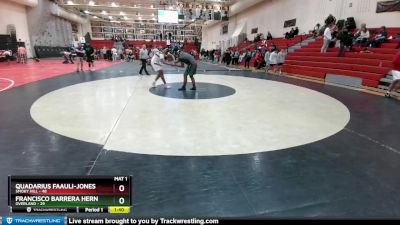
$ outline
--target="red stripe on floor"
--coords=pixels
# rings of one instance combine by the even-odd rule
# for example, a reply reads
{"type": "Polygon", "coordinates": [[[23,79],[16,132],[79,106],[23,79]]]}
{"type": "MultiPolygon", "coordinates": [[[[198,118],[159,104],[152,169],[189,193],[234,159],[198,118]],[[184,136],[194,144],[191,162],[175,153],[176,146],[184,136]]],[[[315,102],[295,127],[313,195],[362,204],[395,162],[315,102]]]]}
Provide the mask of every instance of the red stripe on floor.
{"type": "MultiPolygon", "coordinates": [[[[0,80],[0,90],[7,87],[11,83],[6,80],[7,79],[14,81],[14,85],[11,87],[15,87],[34,82],[66,74],[72,73],[76,71],[76,64],[62,64],[63,59],[58,60],[50,59],[44,59],[39,62],[36,62],[32,60],[28,60],[28,64],[21,64],[14,62],[10,62],[8,65],[5,61],[0,63],[0,78],[4,78],[6,79],[0,80]]],[[[96,70],[102,69],[119,63],[121,62],[110,62],[101,60],[99,61],[95,61],[95,66],[96,70]]],[[[84,65],[84,70],[87,71],[88,67],[86,63],[84,65]]]]}

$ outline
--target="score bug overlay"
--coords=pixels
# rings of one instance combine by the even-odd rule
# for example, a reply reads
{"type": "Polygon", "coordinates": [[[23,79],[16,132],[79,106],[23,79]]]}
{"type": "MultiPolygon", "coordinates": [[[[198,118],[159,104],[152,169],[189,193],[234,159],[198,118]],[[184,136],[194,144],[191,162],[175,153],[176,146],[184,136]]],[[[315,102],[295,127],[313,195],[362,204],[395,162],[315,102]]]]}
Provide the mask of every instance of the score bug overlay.
{"type": "Polygon", "coordinates": [[[22,212],[35,213],[44,212],[49,213],[53,212],[100,213],[128,213],[132,203],[131,188],[132,176],[9,176],[9,206],[12,212],[22,212]]]}

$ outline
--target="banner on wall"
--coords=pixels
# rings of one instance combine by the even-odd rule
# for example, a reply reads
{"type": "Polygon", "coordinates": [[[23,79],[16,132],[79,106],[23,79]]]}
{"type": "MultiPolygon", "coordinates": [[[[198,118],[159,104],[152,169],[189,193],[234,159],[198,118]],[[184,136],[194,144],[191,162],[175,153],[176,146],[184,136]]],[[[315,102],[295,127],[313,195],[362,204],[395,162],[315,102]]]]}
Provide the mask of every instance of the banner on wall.
{"type": "Polygon", "coordinates": [[[376,13],[391,12],[400,11],[400,1],[398,0],[394,0],[396,1],[387,1],[377,2],[377,4],[376,13]]]}
{"type": "Polygon", "coordinates": [[[296,25],[296,19],[291,19],[293,20],[288,20],[284,22],[284,28],[291,27],[297,26],[296,25]]]}

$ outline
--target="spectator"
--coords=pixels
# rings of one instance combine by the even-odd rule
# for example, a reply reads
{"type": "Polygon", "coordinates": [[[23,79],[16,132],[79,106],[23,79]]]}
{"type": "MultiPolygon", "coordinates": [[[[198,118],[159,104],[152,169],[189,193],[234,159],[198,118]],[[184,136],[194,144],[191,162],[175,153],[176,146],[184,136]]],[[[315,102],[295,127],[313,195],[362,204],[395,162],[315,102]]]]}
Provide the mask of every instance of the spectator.
{"type": "Polygon", "coordinates": [[[221,55],[220,50],[215,50],[214,52],[214,56],[215,62],[213,63],[219,63],[220,61],[220,57],[221,55]]]}
{"type": "Polygon", "coordinates": [[[104,46],[101,51],[102,55],[103,55],[103,59],[106,60],[107,58],[107,48],[104,46]]]}
{"type": "Polygon", "coordinates": [[[236,49],[233,54],[233,58],[232,65],[237,65],[239,61],[240,54],[238,50],[236,49]]]}
{"type": "Polygon", "coordinates": [[[273,39],[272,35],[268,30],[267,36],[267,40],[272,40],[273,39]]]}
{"type": "Polygon", "coordinates": [[[112,53],[111,49],[107,49],[106,52],[106,60],[111,61],[112,61],[112,53]]]}
{"type": "Polygon", "coordinates": [[[293,35],[294,33],[294,37],[295,36],[299,34],[299,30],[297,26],[294,30],[293,35]]]}
{"type": "Polygon", "coordinates": [[[264,57],[266,51],[266,47],[267,46],[263,45],[259,48],[261,48],[262,57],[264,57]]]}
{"type": "Polygon", "coordinates": [[[286,53],[284,49],[281,49],[278,54],[277,57],[277,66],[279,71],[279,75],[281,75],[282,71],[281,73],[282,65],[283,65],[285,61],[286,53]]]}
{"type": "Polygon", "coordinates": [[[319,23],[317,23],[312,32],[312,33],[314,37],[315,38],[321,35],[320,34],[321,27],[319,23]]]}
{"type": "Polygon", "coordinates": [[[368,46],[369,39],[370,37],[370,33],[368,29],[366,28],[366,24],[361,24],[361,28],[355,35],[356,39],[355,41],[357,45],[364,46],[368,46]]]}
{"type": "Polygon", "coordinates": [[[82,45],[78,46],[75,51],[77,55],[75,58],[77,67],[77,72],[82,71],[83,73],[83,59],[85,55],[84,44],[80,44],[82,45]]]}
{"type": "Polygon", "coordinates": [[[119,48],[118,51],[119,56],[121,61],[125,60],[124,59],[124,52],[122,48],[119,48]]]}
{"type": "Polygon", "coordinates": [[[294,28],[292,28],[289,33],[289,39],[294,37],[296,35],[294,34],[295,32],[294,28]]]}
{"type": "Polygon", "coordinates": [[[256,43],[260,41],[261,39],[261,34],[257,34],[254,39],[254,43],[256,43]]]}
{"type": "Polygon", "coordinates": [[[112,61],[116,61],[117,60],[118,54],[117,50],[114,46],[111,51],[112,51],[112,61]]]}
{"type": "Polygon", "coordinates": [[[287,32],[283,35],[285,35],[285,39],[290,39],[290,34],[291,33],[287,32]]]}
{"type": "Polygon", "coordinates": [[[261,48],[260,47],[257,51],[256,56],[255,54],[255,59],[254,66],[256,69],[260,69],[262,66],[263,57],[262,56],[261,48]]]}
{"type": "Polygon", "coordinates": [[[271,51],[275,51],[277,48],[276,44],[273,42],[271,44],[271,51]]]}
{"type": "Polygon", "coordinates": [[[248,69],[250,65],[250,61],[252,57],[252,54],[250,50],[248,49],[246,50],[245,59],[245,68],[247,67],[248,69]]]}
{"type": "Polygon", "coordinates": [[[323,41],[323,45],[321,49],[321,53],[326,53],[329,47],[329,45],[332,40],[332,34],[333,24],[331,24],[333,23],[329,24],[326,28],[324,32],[323,41]]]}
{"type": "Polygon", "coordinates": [[[267,73],[270,67],[270,59],[271,51],[269,50],[267,50],[265,54],[264,59],[266,71],[267,73]]]}
{"type": "Polygon", "coordinates": [[[96,60],[99,60],[101,55],[101,51],[102,50],[98,49],[96,51],[96,60]]]}
{"type": "MultiPolygon", "coordinates": [[[[18,63],[20,63],[25,64],[27,61],[26,51],[25,47],[21,46],[19,46],[17,50],[18,57],[17,60],[18,58],[18,63]]],[[[71,63],[73,63],[72,59],[70,59],[71,61],[71,63]]]]}
{"type": "Polygon", "coordinates": [[[277,71],[278,59],[278,49],[275,49],[270,55],[270,65],[273,70],[274,73],[278,72],[277,71]]]}
{"type": "Polygon", "coordinates": [[[239,59],[239,63],[241,63],[245,57],[246,53],[244,52],[243,51],[241,55],[240,53],[239,59]]]}
{"type": "Polygon", "coordinates": [[[325,25],[327,26],[331,24],[336,24],[336,19],[331,13],[325,20],[325,25]]]}
{"type": "Polygon", "coordinates": [[[205,57],[206,52],[204,48],[202,48],[200,53],[203,59],[204,55],[205,57]]]}
{"type": "Polygon", "coordinates": [[[230,49],[227,49],[224,54],[224,61],[228,67],[230,64],[232,59],[231,54],[231,53],[230,49]]]}
{"type": "Polygon", "coordinates": [[[371,44],[371,47],[375,48],[380,47],[380,46],[386,39],[388,34],[387,33],[386,28],[387,27],[383,26],[382,25],[381,30],[378,34],[377,33],[374,39],[371,44]]]}
{"type": "Polygon", "coordinates": [[[392,92],[397,91],[400,87],[400,51],[398,51],[393,60],[393,69],[391,72],[391,73],[393,77],[393,81],[385,95],[385,97],[392,97],[392,92]]]}
{"type": "Polygon", "coordinates": [[[340,40],[340,48],[338,57],[343,57],[344,55],[345,46],[349,48],[349,51],[352,51],[353,41],[353,36],[346,28],[341,31],[338,36],[338,40],[340,40]]]}

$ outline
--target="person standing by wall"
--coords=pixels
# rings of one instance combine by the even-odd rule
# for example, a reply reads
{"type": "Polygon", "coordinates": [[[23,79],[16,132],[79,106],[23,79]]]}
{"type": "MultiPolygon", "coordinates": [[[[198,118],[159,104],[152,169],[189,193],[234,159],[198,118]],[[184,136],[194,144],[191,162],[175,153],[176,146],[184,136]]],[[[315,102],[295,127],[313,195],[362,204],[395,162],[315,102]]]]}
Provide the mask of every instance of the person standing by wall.
{"type": "Polygon", "coordinates": [[[279,75],[283,74],[282,73],[282,67],[285,61],[285,59],[287,54],[285,49],[281,49],[278,54],[277,57],[277,66],[279,71],[279,75]]]}
{"type": "Polygon", "coordinates": [[[146,45],[143,45],[141,49],[140,48],[139,57],[140,59],[142,64],[141,68],[139,72],[140,75],[142,75],[143,69],[147,75],[151,75],[148,72],[146,67],[147,61],[149,58],[148,49],[147,51],[146,45]]]}
{"type": "Polygon", "coordinates": [[[270,65],[273,70],[273,73],[276,73],[277,72],[278,64],[277,66],[278,62],[278,49],[275,49],[275,51],[274,49],[270,55],[270,65]]]}
{"type": "Polygon", "coordinates": [[[248,49],[247,48],[245,55],[245,68],[249,68],[250,64],[250,61],[252,57],[252,52],[248,49]]]}

